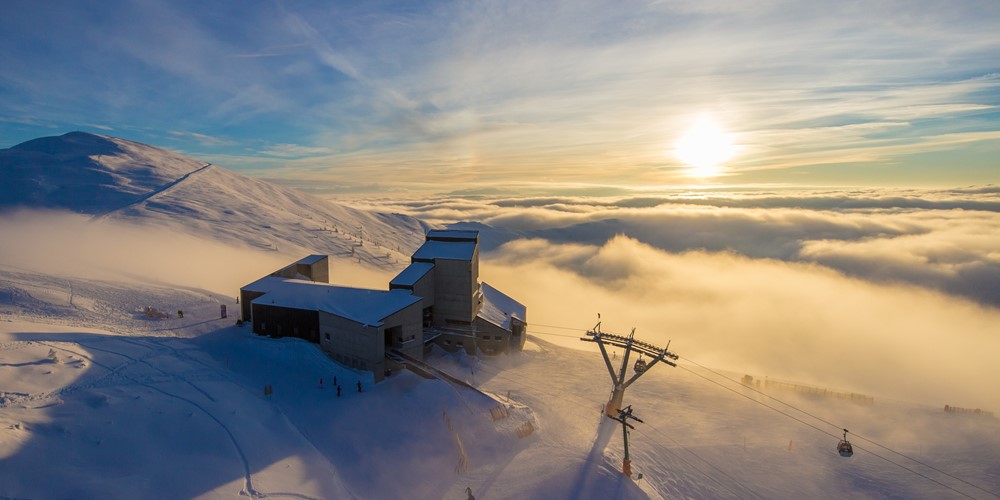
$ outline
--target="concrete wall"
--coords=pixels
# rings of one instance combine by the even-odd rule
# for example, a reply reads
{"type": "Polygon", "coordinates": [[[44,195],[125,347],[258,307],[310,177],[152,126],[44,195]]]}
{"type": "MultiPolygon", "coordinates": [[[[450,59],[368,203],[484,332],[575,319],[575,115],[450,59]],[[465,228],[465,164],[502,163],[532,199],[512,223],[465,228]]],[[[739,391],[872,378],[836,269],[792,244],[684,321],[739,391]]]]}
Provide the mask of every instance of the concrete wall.
{"type": "Polygon", "coordinates": [[[471,277],[470,290],[473,294],[478,290],[479,286],[479,249],[478,242],[474,249],[473,256],[471,262],[471,277]]]}
{"type": "Polygon", "coordinates": [[[429,327],[433,326],[434,312],[434,297],[435,289],[434,270],[432,270],[416,281],[410,292],[421,298],[420,306],[422,311],[422,327],[429,327]]]}
{"type": "Polygon", "coordinates": [[[328,257],[324,257],[311,265],[303,264],[297,264],[298,270],[301,274],[309,277],[309,279],[315,282],[325,283],[329,283],[329,264],[328,257]]]}
{"type": "Polygon", "coordinates": [[[467,354],[476,355],[477,351],[476,339],[473,339],[470,332],[462,332],[450,333],[444,332],[433,342],[448,352],[456,352],[459,350],[465,350],[467,354]]]}
{"type": "Polygon", "coordinates": [[[328,313],[320,312],[320,345],[323,350],[328,352],[336,361],[346,366],[360,370],[372,371],[376,376],[376,381],[381,380],[381,375],[384,370],[384,350],[379,327],[366,326],[354,321],[328,313]]]}
{"type": "Polygon", "coordinates": [[[388,346],[383,342],[384,348],[395,349],[418,359],[423,359],[423,335],[421,303],[418,302],[384,319],[380,332],[384,340],[387,331],[391,333],[388,346]]]}
{"type": "Polygon", "coordinates": [[[526,341],[526,330],[527,326],[526,322],[523,322],[516,319],[511,319],[511,327],[512,333],[510,341],[510,348],[518,351],[522,351],[526,341]]]}
{"type": "Polygon", "coordinates": [[[421,298],[421,309],[425,309],[434,306],[435,280],[435,269],[431,270],[418,279],[412,286],[408,285],[396,285],[390,284],[389,289],[394,290],[399,289],[408,291],[414,295],[421,298]]]}
{"type": "Polygon", "coordinates": [[[252,313],[251,304],[252,300],[262,296],[265,292],[256,292],[241,289],[240,292],[241,320],[246,321],[252,321],[252,313]]]}
{"type": "Polygon", "coordinates": [[[329,283],[329,261],[327,256],[324,257],[311,264],[305,264],[298,262],[293,263],[272,273],[271,276],[298,279],[303,276],[311,281],[325,283],[329,283]]]}
{"type": "Polygon", "coordinates": [[[473,266],[467,261],[436,259],[434,270],[434,326],[449,328],[471,328],[474,316],[473,297],[478,285],[474,279],[473,270],[478,271],[477,266],[473,266]]]}
{"type": "Polygon", "coordinates": [[[327,352],[338,362],[355,369],[373,372],[375,381],[380,381],[384,378],[386,365],[385,355],[386,345],[386,330],[391,335],[389,348],[394,348],[422,360],[423,347],[422,310],[418,302],[384,319],[382,327],[366,326],[352,320],[324,312],[319,312],[320,334],[319,342],[322,349],[327,352]]]}
{"type": "Polygon", "coordinates": [[[476,317],[476,344],[480,351],[489,355],[493,355],[507,352],[510,348],[511,335],[508,331],[481,318],[476,317]]]}

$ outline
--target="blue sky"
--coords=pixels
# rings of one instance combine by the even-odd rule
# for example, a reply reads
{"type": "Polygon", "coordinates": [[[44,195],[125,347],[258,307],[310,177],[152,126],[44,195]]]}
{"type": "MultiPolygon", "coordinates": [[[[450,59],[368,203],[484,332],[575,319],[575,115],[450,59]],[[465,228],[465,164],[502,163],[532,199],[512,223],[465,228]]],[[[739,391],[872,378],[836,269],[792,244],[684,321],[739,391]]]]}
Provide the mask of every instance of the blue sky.
{"type": "Polygon", "coordinates": [[[993,1],[925,2],[686,1],[440,2],[195,2],[150,0],[126,2],[6,1],[0,25],[0,146],[8,147],[31,138],[82,130],[132,139],[175,150],[231,168],[315,191],[331,193],[418,192],[497,186],[617,186],[642,189],[692,185],[893,186],[951,186],[1000,183],[1000,3],[993,1]],[[702,122],[717,131],[699,143],[702,150],[733,151],[707,168],[696,168],[677,155],[678,141],[702,122]]]}

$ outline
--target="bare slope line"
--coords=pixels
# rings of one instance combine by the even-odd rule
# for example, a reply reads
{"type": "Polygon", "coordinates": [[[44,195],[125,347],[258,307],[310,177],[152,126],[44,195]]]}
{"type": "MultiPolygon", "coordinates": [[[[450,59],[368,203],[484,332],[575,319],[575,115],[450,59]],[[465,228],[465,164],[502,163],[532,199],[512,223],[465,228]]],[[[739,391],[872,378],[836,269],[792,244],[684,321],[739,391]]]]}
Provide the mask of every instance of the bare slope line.
{"type": "Polygon", "coordinates": [[[159,195],[174,187],[187,179],[193,175],[201,172],[214,165],[207,163],[204,166],[187,173],[182,176],[158,189],[149,192],[133,202],[109,211],[102,214],[93,216],[90,220],[96,220],[104,218],[112,214],[140,204],[149,200],[154,197],[159,195]]]}

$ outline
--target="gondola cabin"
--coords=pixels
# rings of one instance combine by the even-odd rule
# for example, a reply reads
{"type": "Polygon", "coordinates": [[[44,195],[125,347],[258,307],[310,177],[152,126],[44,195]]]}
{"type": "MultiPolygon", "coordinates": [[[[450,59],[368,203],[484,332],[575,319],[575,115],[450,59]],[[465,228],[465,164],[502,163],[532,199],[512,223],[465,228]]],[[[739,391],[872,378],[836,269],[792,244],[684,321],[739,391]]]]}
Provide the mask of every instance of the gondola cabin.
{"type": "Polygon", "coordinates": [[[853,448],[851,444],[847,439],[846,435],[848,430],[844,429],[844,437],[838,444],[837,450],[841,457],[851,457],[853,454],[853,448]]]}
{"type": "Polygon", "coordinates": [[[644,373],[647,368],[647,363],[644,359],[640,358],[635,363],[633,367],[636,374],[640,374],[644,373]]]}

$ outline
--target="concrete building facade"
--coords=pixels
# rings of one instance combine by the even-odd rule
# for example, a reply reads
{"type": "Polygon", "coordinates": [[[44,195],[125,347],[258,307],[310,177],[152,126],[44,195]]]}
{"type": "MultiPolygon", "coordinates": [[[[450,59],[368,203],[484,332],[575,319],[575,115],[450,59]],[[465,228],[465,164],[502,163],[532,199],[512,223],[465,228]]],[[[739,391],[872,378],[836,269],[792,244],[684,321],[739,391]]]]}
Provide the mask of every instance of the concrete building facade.
{"type": "Polygon", "coordinates": [[[489,285],[479,282],[478,231],[433,230],[427,233],[425,242],[413,255],[410,265],[390,281],[388,292],[329,285],[328,259],[324,256],[309,256],[243,287],[240,292],[243,319],[250,321],[254,333],[279,337],[298,337],[317,344],[334,360],[351,368],[373,372],[376,381],[381,381],[393,363],[386,355],[397,351],[420,360],[432,343],[450,351],[463,349],[470,353],[493,355],[522,349],[525,343],[526,307],[489,285]]]}

